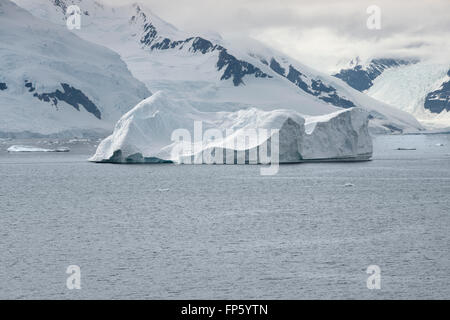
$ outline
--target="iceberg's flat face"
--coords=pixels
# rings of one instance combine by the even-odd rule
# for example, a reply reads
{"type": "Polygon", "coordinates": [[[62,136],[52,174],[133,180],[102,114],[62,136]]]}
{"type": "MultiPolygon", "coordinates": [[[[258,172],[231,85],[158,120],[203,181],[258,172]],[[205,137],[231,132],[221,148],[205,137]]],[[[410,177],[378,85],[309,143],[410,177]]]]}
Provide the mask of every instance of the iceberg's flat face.
{"type": "Polygon", "coordinates": [[[274,160],[282,163],[290,163],[308,161],[368,160],[372,154],[372,142],[368,129],[368,113],[363,110],[356,108],[339,111],[325,116],[307,117],[291,110],[281,110],[265,111],[254,108],[232,112],[202,112],[197,110],[194,103],[184,100],[169,99],[163,92],[158,92],[151,97],[141,102],[119,120],[112,135],[101,142],[95,154],[90,160],[96,162],[131,163],[156,163],[161,162],[222,164],[245,163],[269,163],[274,160]],[[273,160],[276,152],[279,158],[273,160]]]}

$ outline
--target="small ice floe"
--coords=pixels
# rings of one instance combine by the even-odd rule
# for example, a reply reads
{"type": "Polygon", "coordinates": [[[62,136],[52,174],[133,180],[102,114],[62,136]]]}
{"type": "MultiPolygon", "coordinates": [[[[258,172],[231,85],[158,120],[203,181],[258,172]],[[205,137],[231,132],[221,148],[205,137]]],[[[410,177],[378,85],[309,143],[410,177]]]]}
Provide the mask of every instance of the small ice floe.
{"type": "Polygon", "coordinates": [[[444,146],[444,144],[442,143],[437,143],[436,146],[444,146]]]}
{"type": "Polygon", "coordinates": [[[71,150],[67,148],[50,149],[40,148],[30,146],[14,145],[7,149],[8,152],[68,152],[71,150]]]}
{"type": "Polygon", "coordinates": [[[162,189],[158,189],[158,192],[166,192],[170,190],[171,189],[165,188],[160,188],[162,189]]]}
{"type": "Polygon", "coordinates": [[[346,183],[345,185],[344,183],[344,187],[354,187],[354,184],[350,183],[346,183]]]}
{"type": "Polygon", "coordinates": [[[73,138],[75,139],[71,139],[67,142],[71,144],[78,143],[86,143],[90,142],[90,139],[86,138],[73,138]]]}
{"type": "Polygon", "coordinates": [[[415,148],[397,148],[396,150],[402,151],[415,150],[417,149],[415,148]]]}

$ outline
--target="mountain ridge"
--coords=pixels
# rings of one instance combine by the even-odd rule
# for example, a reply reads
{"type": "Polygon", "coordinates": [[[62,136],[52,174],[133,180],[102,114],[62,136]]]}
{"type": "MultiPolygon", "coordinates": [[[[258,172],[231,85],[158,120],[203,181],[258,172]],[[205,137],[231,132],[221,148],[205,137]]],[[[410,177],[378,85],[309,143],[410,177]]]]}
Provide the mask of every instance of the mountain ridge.
{"type": "MultiPolygon", "coordinates": [[[[341,108],[362,107],[371,113],[371,127],[378,132],[402,132],[421,129],[421,125],[411,116],[370,98],[351,88],[340,80],[312,69],[259,43],[247,48],[249,41],[242,46],[223,39],[207,39],[202,36],[182,32],[153,14],[140,4],[116,8],[106,6],[97,1],[75,0],[65,0],[65,4],[79,4],[83,13],[81,30],[73,31],[86,40],[105,46],[117,52],[126,63],[134,77],[146,84],[150,91],[164,90],[177,99],[188,99],[195,102],[200,111],[234,111],[255,106],[268,110],[276,108],[289,108],[308,115],[319,115],[333,112],[341,108]]],[[[60,10],[55,10],[52,0],[44,1],[14,0],[34,14],[43,16],[55,23],[64,23],[64,16],[60,10]]]]}

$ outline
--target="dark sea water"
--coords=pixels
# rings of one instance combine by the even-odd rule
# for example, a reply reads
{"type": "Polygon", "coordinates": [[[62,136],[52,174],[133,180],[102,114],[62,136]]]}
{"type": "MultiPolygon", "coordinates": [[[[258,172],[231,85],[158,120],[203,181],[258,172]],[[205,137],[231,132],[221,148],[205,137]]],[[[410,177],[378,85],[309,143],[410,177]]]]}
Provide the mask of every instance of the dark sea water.
{"type": "Polygon", "coordinates": [[[71,147],[70,153],[8,153],[4,151],[12,144],[24,144],[47,147],[46,141],[0,141],[0,299],[46,298],[69,299],[138,299],[266,299],[357,298],[380,299],[450,298],[450,135],[377,136],[373,161],[356,163],[324,163],[284,165],[276,176],[260,176],[258,166],[117,165],[88,163],[86,159],[95,151],[95,142],[75,142],[59,141],[57,145],[71,147]],[[381,290],[368,290],[366,284],[368,265],[378,265],[381,269],[381,290]],[[81,290],[68,290],[66,269],[70,264],[81,267],[81,290]],[[398,147],[418,149],[413,151],[397,151],[398,147]]]}

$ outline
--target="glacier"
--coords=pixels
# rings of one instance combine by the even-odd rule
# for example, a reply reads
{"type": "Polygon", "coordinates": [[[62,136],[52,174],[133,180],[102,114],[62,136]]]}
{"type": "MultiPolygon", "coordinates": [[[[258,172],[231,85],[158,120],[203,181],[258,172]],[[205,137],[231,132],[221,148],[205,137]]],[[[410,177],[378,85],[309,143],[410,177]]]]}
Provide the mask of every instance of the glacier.
{"type": "Polygon", "coordinates": [[[260,149],[267,150],[266,155],[272,155],[275,145],[272,140],[277,141],[279,163],[293,163],[309,161],[356,161],[369,160],[372,155],[372,142],[368,127],[368,112],[359,108],[351,108],[320,116],[305,116],[293,110],[279,109],[269,111],[253,108],[230,112],[204,112],[197,109],[194,102],[185,99],[177,100],[159,90],[152,96],[142,101],[120,119],[116,125],[113,133],[100,143],[94,156],[88,159],[93,162],[126,163],[157,163],[172,162],[176,163],[217,164],[230,163],[224,159],[231,154],[231,163],[257,163],[267,164],[275,160],[271,158],[262,159],[260,149]],[[174,139],[174,133],[180,130],[190,133],[187,139],[179,140],[174,139]],[[263,132],[268,133],[255,139],[248,133],[263,132]],[[258,154],[253,162],[250,154],[258,154]],[[193,135],[201,138],[191,140],[193,135]]]}
{"type": "Polygon", "coordinates": [[[450,127],[450,106],[449,101],[450,75],[450,61],[433,61],[426,59],[421,61],[411,58],[398,59],[388,58],[373,59],[363,63],[357,58],[355,62],[351,61],[349,66],[340,70],[335,76],[343,80],[353,87],[373,98],[413,115],[425,128],[436,130],[450,127]]]}
{"type": "Polygon", "coordinates": [[[441,103],[442,107],[441,112],[435,113],[426,108],[427,97],[433,92],[439,90],[450,78],[448,74],[450,69],[450,63],[436,63],[426,61],[419,63],[400,67],[386,71],[379,77],[375,80],[373,85],[366,93],[370,96],[412,114],[428,129],[436,129],[450,127],[450,111],[445,110],[446,100],[441,103]]]}

